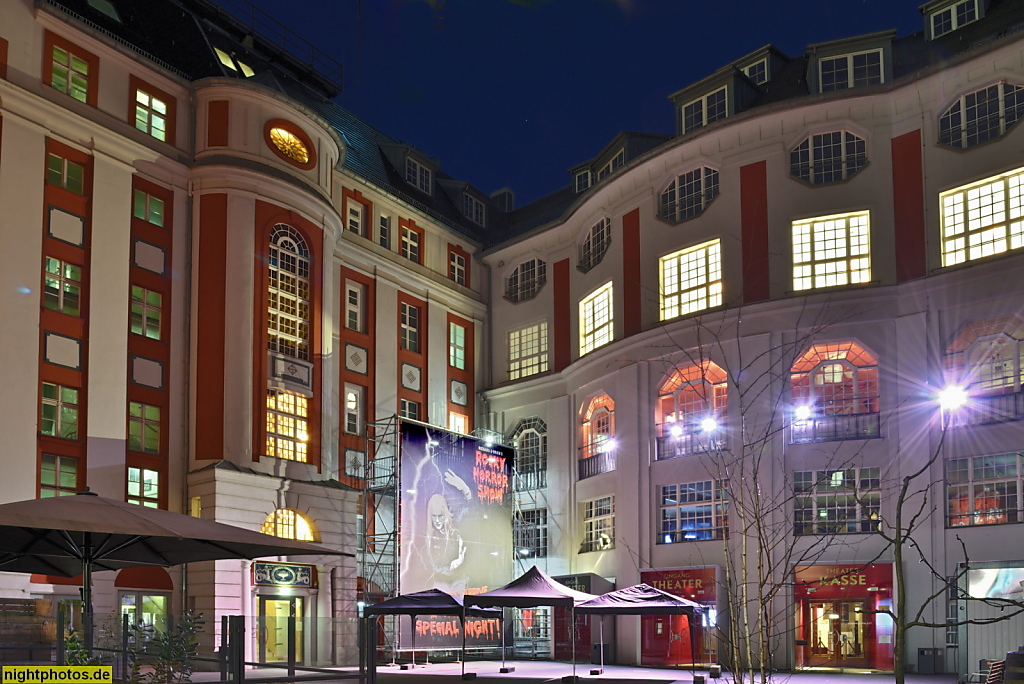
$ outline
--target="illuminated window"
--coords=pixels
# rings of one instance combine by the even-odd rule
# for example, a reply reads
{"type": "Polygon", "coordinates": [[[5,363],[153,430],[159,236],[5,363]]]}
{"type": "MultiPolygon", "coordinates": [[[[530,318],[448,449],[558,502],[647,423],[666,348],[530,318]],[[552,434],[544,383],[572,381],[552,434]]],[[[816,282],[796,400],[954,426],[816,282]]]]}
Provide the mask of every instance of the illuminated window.
{"type": "Polygon", "coordinates": [[[703,166],[680,175],[660,194],[659,217],[673,223],[678,223],[699,216],[719,194],[719,171],[703,166]]]}
{"type": "Polygon", "coordinates": [[[961,149],[966,149],[1004,135],[1011,128],[1024,116],[1024,86],[1003,83],[999,83],[963,95],[939,116],[939,143],[961,149]]]}
{"type": "Polygon", "coordinates": [[[161,141],[167,141],[168,103],[138,87],[135,94],[135,125],[137,129],[142,131],[161,141]]]}
{"type": "Polygon", "coordinates": [[[72,49],[54,45],[52,49],[52,65],[50,85],[57,90],[67,94],[83,103],[87,102],[90,85],[90,62],[96,60],[92,56],[76,48],[72,49]]]}
{"type": "Polygon", "coordinates": [[[43,381],[41,389],[41,413],[40,432],[44,435],[74,440],[79,438],[78,430],[79,416],[79,389],[67,387],[43,381]]]}
{"type": "Polygon", "coordinates": [[[305,241],[293,227],[278,223],[271,232],[268,271],[268,347],[270,352],[305,360],[309,360],[310,330],[310,257],[305,241]]]}
{"type": "Polygon", "coordinates": [[[723,288],[722,284],[720,240],[716,239],[660,258],[661,320],[668,320],[699,311],[721,305],[723,288]]]}
{"type": "Polygon", "coordinates": [[[681,109],[682,123],[681,129],[684,134],[698,129],[716,121],[725,118],[727,114],[727,103],[726,88],[722,87],[702,97],[683,105],[681,109]]]}
{"type": "Polygon", "coordinates": [[[159,407],[148,405],[138,402],[129,402],[129,422],[128,449],[148,453],[160,453],[161,422],[161,411],[159,407]]]}
{"type": "Polygon", "coordinates": [[[603,218],[590,228],[580,248],[579,264],[578,268],[583,272],[589,271],[602,261],[611,243],[612,237],[610,218],[603,218]]]}
{"type": "Polygon", "coordinates": [[[657,544],[668,544],[685,542],[728,539],[728,481],[707,480],[669,485],[660,487],[660,524],[657,544]]]}
{"type": "Polygon", "coordinates": [[[161,227],[164,225],[164,218],[165,214],[164,201],[140,190],[136,189],[133,194],[133,215],[134,217],[161,227]]]}
{"type": "Polygon", "coordinates": [[[308,400],[305,396],[283,390],[267,389],[266,448],[267,456],[302,462],[307,462],[308,422],[308,400]]]}
{"type": "Polygon", "coordinates": [[[49,498],[75,494],[78,490],[78,459],[71,457],[44,453],[41,458],[40,471],[40,498],[49,498]]]}
{"type": "Polygon", "coordinates": [[[791,424],[791,438],[793,442],[831,441],[846,439],[861,439],[879,436],[879,394],[877,358],[856,341],[818,343],[811,346],[796,360],[791,370],[791,396],[793,407],[793,418],[791,424]]]}
{"type": "Polygon", "coordinates": [[[609,282],[582,300],[579,305],[580,345],[580,356],[584,355],[612,341],[614,336],[613,327],[613,284],[609,282]]]}
{"type": "Polygon", "coordinates": [[[606,496],[583,503],[584,530],[584,538],[580,549],[580,553],[595,551],[609,550],[615,548],[615,496],[606,496]]]}
{"type": "Polygon", "coordinates": [[[463,214],[474,223],[482,227],[486,225],[486,215],[485,206],[483,202],[477,198],[467,193],[463,193],[463,214]]]}
{"type": "Polygon", "coordinates": [[[280,508],[271,513],[265,520],[261,528],[260,532],[281,538],[309,542],[317,541],[317,532],[311,521],[302,514],[292,509],[280,508]]]}
{"type": "Polygon", "coordinates": [[[158,471],[142,468],[128,467],[128,485],[127,489],[128,495],[127,501],[130,503],[153,508],[159,508],[159,496],[160,488],[158,471]]]}
{"type": "Polygon", "coordinates": [[[513,302],[519,302],[534,298],[546,282],[546,263],[540,259],[531,259],[519,264],[506,279],[505,297],[513,302]]]}
{"type": "Polygon", "coordinates": [[[793,289],[797,291],[870,282],[871,277],[869,216],[868,211],[850,214],[822,217],[792,222],[793,248],[793,289]]]}
{"type": "Polygon", "coordinates": [[[56,154],[48,153],[47,183],[64,189],[79,195],[84,194],[85,171],[83,166],[68,160],[56,154]]]}
{"type": "Polygon", "coordinates": [[[1024,168],[942,193],[939,198],[942,230],[942,266],[950,266],[1006,252],[1024,247],[1024,194],[1021,187],[1024,182],[1024,168]]]}
{"type": "Polygon", "coordinates": [[[968,398],[964,406],[947,411],[947,426],[955,427],[1024,420],[1024,402],[1020,401],[1024,363],[1024,320],[1014,314],[968,324],[947,347],[945,380],[947,385],[958,387],[966,393],[968,398]]]}
{"type": "Polygon", "coordinates": [[[820,92],[825,92],[879,84],[883,83],[882,51],[878,49],[818,59],[820,92]]]}
{"type": "Polygon", "coordinates": [[[509,367],[509,380],[515,380],[539,373],[546,372],[548,368],[548,338],[547,321],[514,330],[508,333],[509,367]]]}
{"type": "Polygon", "coordinates": [[[547,427],[545,422],[536,416],[520,420],[511,433],[511,440],[516,448],[516,457],[515,466],[517,490],[522,491],[542,489],[546,487],[547,457],[547,427]]]}
{"type": "Polygon", "coordinates": [[[450,321],[449,326],[449,365],[454,368],[462,370],[466,369],[466,328],[450,321]]]}
{"type": "Polygon", "coordinates": [[[429,194],[432,192],[432,173],[430,169],[421,164],[416,160],[410,157],[406,157],[406,181],[423,192],[429,194]]]}
{"type": "Polygon", "coordinates": [[[947,502],[947,526],[952,527],[1020,522],[1019,509],[1021,498],[1021,474],[1020,453],[1003,454],[954,459],[946,461],[947,502]]]}
{"type": "Polygon", "coordinates": [[[865,140],[845,130],[840,130],[813,135],[802,142],[791,152],[790,173],[794,177],[815,185],[835,183],[849,179],[867,165],[866,146],[865,140]]]}
{"type": "Polygon", "coordinates": [[[547,556],[548,550],[548,512],[546,508],[529,510],[521,510],[516,513],[513,522],[513,532],[515,552],[518,558],[542,558],[547,556]]]}
{"type": "Polygon", "coordinates": [[[400,339],[401,348],[410,352],[419,353],[420,349],[421,312],[419,307],[403,302],[402,301],[401,306],[400,339]]]}
{"type": "MultiPolygon", "coordinates": [[[[590,401],[584,413],[581,428],[581,458],[586,459],[601,455],[610,455],[613,459],[615,450],[614,402],[607,394],[603,394],[590,401]]],[[[614,470],[613,464],[608,470],[614,470]]]]}
{"type": "Polygon", "coordinates": [[[725,371],[712,361],[705,360],[699,364],[688,365],[673,372],[662,385],[659,391],[657,417],[659,431],[657,459],[664,459],[711,451],[722,446],[727,412],[728,385],[725,371]]]}
{"type": "Polygon", "coordinates": [[[214,48],[215,53],[222,65],[223,65],[232,72],[240,73],[247,78],[254,76],[255,72],[249,65],[239,60],[232,55],[218,48],[214,48]]]}
{"type": "Polygon", "coordinates": [[[455,412],[449,412],[448,429],[452,432],[463,434],[467,434],[469,430],[469,418],[467,415],[455,412]]]}
{"type": "Polygon", "coordinates": [[[793,473],[794,499],[794,535],[866,533],[878,532],[880,524],[880,468],[869,467],[838,470],[798,471],[793,473]]]}
{"type": "Polygon", "coordinates": [[[43,294],[43,304],[45,308],[76,317],[80,315],[82,270],[79,266],[50,257],[45,257],[45,270],[43,294]]]}
{"type": "Polygon", "coordinates": [[[977,20],[979,16],[977,0],[962,0],[951,7],[932,13],[929,18],[933,39],[949,33],[977,20]]]}
{"type": "Polygon", "coordinates": [[[130,329],[132,333],[158,340],[161,338],[162,294],[134,285],[131,288],[131,300],[130,329]]]}

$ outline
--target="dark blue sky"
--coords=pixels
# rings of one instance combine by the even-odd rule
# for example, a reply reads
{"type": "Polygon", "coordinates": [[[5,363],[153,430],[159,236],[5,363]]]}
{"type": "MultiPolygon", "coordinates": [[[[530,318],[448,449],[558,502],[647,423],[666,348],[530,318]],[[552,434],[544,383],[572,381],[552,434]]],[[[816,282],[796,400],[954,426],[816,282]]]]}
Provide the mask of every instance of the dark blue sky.
{"type": "Polygon", "coordinates": [[[489,192],[510,185],[520,206],[569,184],[568,168],[593,157],[621,130],[673,133],[673,111],[666,97],[769,42],[791,56],[800,55],[808,44],[894,28],[902,36],[924,27],[917,0],[555,0],[361,0],[348,0],[253,0],[258,7],[344,64],[345,89],[338,102],[386,134],[417,147],[438,160],[445,172],[489,192]]]}

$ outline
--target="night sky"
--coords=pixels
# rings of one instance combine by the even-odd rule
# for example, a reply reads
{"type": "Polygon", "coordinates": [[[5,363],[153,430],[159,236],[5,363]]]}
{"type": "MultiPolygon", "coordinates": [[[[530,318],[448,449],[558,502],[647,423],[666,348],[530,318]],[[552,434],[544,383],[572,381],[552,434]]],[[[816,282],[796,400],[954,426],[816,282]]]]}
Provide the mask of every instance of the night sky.
{"type": "Polygon", "coordinates": [[[515,191],[518,207],[569,184],[568,168],[594,157],[620,131],[674,133],[673,110],[666,97],[770,42],[790,56],[800,56],[808,44],[895,28],[900,36],[923,29],[918,0],[709,0],[361,0],[253,0],[259,8],[343,64],[345,86],[336,101],[389,136],[415,146],[438,161],[445,172],[488,193],[508,185],[515,191]]]}

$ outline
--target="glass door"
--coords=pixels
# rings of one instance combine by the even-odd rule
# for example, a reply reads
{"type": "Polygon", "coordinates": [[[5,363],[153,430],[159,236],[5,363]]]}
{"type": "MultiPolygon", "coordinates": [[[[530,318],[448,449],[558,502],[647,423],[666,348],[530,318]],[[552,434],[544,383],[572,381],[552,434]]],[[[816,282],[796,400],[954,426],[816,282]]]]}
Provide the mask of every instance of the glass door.
{"type": "Polygon", "coordinates": [[[286,662],[288,658],[288,633],[289,617],[295,617],[295,655],[297,664],[303,662],[303,597],[287,597],[259,596],[257,616],[260,662],[286,662]]]}
{"type": "Polygon", "coordinates": [[[810,602],[809,638],[810,666],[839,667],[866,667],[865,645],[866,623],[864,616],[864,601],[860,600],[851,601],[810,602]]]}

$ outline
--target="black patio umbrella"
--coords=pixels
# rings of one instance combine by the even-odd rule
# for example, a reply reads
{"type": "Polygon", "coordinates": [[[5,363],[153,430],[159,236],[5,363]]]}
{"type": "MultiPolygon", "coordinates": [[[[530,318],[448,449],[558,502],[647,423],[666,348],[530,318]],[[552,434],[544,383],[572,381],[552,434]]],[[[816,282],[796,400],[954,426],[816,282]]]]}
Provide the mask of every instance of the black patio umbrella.
{"type": "Polygon", "coordinates": [[[226,524],[102,497],[83,491],[77,495],[0,504],[0,570],[27,573],[40,573],[70,577],[81,574],[83,579],[83,614],[86,647],[92,648],[92,572],[138,566],[171,566],[191,562],[230,559],[248,559],[271,556],[318,555],[353,556],[318,544],[285,539],[226,524]]]}

